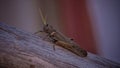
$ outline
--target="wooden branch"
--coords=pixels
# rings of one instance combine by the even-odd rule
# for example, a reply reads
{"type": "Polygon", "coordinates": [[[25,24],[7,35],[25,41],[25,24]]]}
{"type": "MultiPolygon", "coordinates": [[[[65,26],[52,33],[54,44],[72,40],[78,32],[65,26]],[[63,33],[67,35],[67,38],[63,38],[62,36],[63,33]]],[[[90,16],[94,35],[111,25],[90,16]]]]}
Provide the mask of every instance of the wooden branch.
{"type": "Polygon", "coordinates": [[[3,23],[0,23],[0,68],[118,68],[118,67],[120,68],[120,64],[118,63],[113,62],[104,58],[100,57],[90,53],[88,53],[88,56],[83,58],[84,57],[80,57],[72,53],[65,49],[58,46],[55,47],[55,51],[54,52],[53,47],[54,44],[50,43],[52,42],[48,42],[43,40],[39,37],[32,34],[18,29],[14,27],[12,27],[3,23]]]}

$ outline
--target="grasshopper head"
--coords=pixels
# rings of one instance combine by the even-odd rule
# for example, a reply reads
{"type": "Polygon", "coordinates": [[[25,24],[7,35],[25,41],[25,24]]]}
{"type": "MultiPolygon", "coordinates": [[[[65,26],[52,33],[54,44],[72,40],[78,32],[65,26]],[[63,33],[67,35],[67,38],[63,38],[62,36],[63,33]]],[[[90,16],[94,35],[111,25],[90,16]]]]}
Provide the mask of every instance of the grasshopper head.
{"type": "Polygon", "coordinates": [[[46,24],[43,29],[44,32],[51,34],[51,33],[56,31],[55,30],[51,25],[46,24]]]}

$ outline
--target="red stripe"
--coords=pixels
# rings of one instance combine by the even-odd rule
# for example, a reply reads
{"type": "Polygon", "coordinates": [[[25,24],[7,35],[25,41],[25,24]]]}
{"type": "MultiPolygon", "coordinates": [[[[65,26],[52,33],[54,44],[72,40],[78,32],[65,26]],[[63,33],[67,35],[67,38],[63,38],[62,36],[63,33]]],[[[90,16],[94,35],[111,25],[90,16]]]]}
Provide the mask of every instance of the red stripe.
{"type": "Polygon", "coordinates": [[[85,0],[61,0],[59,1],[60,5],[61,14],[62,14],[61,16],[64,23],[65,33],[70,37],[74,38],[76,42],[80,44],[80,46],[89,51],[93,53],[97,53],[96,48],[96,46],[94,38],[92,33],[91,24],[87,11],[86,7],[85,0]]]}

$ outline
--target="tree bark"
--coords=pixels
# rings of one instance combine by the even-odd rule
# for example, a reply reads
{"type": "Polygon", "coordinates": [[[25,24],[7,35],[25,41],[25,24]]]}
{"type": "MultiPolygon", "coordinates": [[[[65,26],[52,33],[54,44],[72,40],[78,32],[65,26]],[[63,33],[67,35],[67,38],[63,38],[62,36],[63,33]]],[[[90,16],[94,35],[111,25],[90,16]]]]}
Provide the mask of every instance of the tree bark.
{"type": "Polygon", "coordinates": [[[53,48],[53,43],[42,40],[42,38],[34,35],[34,34],[29,33],[24,31],[3,23],[0,23],[0,68],[119,68],[120,66],[120,64],[101,57],[95,55],[89,52],[87,57],[82,57],[78,56],[67,50],[61,47],[57,46],[55,46],[55,51],[53,48]]]}

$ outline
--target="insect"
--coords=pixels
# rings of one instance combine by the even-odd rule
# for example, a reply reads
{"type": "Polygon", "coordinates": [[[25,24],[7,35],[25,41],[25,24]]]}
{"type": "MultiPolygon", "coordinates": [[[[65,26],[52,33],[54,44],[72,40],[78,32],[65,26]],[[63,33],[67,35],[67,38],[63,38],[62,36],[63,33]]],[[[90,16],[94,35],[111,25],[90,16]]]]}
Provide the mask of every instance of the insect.
{"type": "MultiPolygon", "coordinates": [[[[45,19],[42,14],[41,10],[39,9],[42,20],[44,24],[43,29],[42,31],[39,31],[34,34],[36,34],[40,32],[43,32],[47,34],[47,36],[46,36],[49,40],[50,38],[50,42],[51,41],[55,44],[64,48],[72,52],[77,55],[82,57],[86,57],[87,55],[87,51],[79,47],[79,45],[73,41],[73,40],[68,38],[62,34],[56,31],[52,26],[47,24],[45,19]]],[[[54,46],[54,48],[55,48],[55,47],[54,46]]]]}

